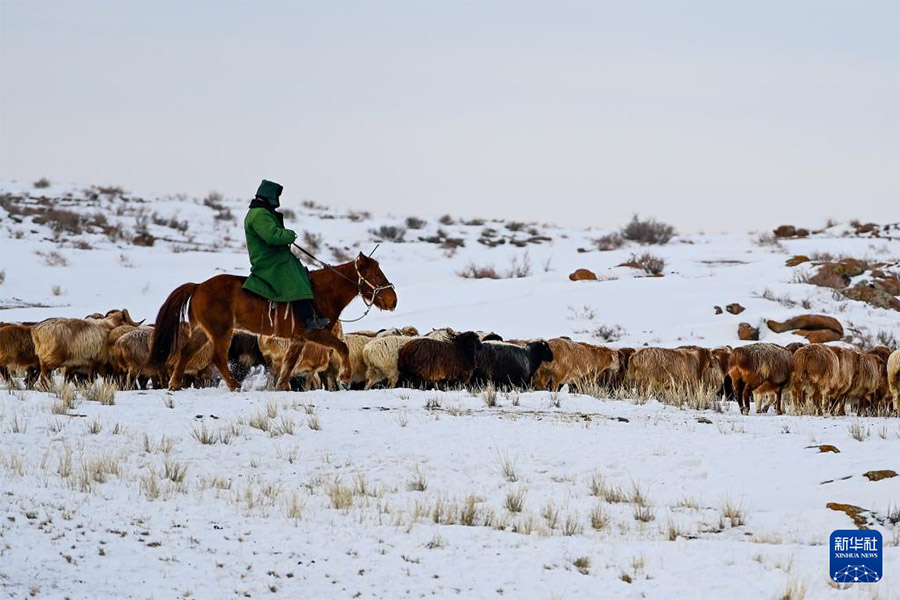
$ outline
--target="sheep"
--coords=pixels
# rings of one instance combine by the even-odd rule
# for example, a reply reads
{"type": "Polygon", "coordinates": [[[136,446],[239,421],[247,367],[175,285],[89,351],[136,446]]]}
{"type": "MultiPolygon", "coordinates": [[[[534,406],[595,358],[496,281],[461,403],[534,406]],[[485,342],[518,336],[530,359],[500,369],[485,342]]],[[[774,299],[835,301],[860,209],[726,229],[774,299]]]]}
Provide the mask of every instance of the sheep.
{"type": "Polygon", "coordinates": [[[51,318],[35,325],[32,330],[35,351],[40,363],[40,377],[43,385],[49,385],[49,376],[52,371],[60,367],[66,367],[67,371],[73,367],[86,367],[91,378],[95,376],[99,368],[107,362],[108,352],[107,337],[114,328],[124,324],[136,326],[140,324],[134,322],[126,309],[109,311],[103,318],[74,319],[64,318],[51,318]]]}
{"type": "Polygon", "coordinates": [[[388,336],[374,339],[365,345],[362,351],[362,355],[365,368],[365,389],[371,389],[375,384],[386,380],[388,387],[396,387],[400,373],[398,364],[400,349],[414,339],[430,339],[428,338],[416,338],[405,336],[388,336]]]}
{"type": "Polygon", "coordinates": [[[553,356],[551,361],[542,363],[535,373],[533,378],[534,388],[542,390],[551,389],[555,390],[564,385],[576,386],[588,383],[599,384],[604,373],[609,371],[614,372],[619,368],[618,352],[613,349],[575,342],[566,338],[554,338],[547,341],[553,356]]]}
{"type": "Polygon", "coordinates": [[[705,387],[720,389],[725,379],[718,362],[714,358],[710,350],[693,346],[686,346],[674,349],[660,348],[643,348],[635,352],[629,363],[627,379],[642,394],[657,392],[673,392],[679,390],[698,390],[705,387]]]}
{"type": "MultiPolygon", "coordinates": [[[[328,370],[337,353],[331,348],[311,342],[306,342],[292,371],[289,376],[303,376],[306,380],[306,389],[320,389],[324,387],[320,374],[328,370]]],[[[336,379],[327,378],[325,388],[330,389],[336,389],[336,379]]],[[[340,364],[339,355],[336,361],[340,364]]]]}
{"type": "Polygon", "coordinates": [[[437,386],[453,384],[468,384],[475,369],[475,357],[482,344],[474,331],[454,334],[448,342],[429,338],[417,338],[410,341],[400,349],[398,357],[398,368],[402,377],[417,384],[420,383],[437,386]]]}
{"type": "Polygon", "coordinates": [[[895,414],[900,414],[900,350],[895,350],[889,356],[886,365],[886,372],[888,387],[892,398],[893,410],[895,414]]]}
{"type": "Polygon", "coordinates": [[[373,337],[402,336],[419,336],[419,332],[417,328],[413,326],[408,326],[400,328],[395,328],[383,329],[377,332],[373,337]]]}
{"type": "Polygon", "coordinates": [[[885,364],[882,358],[876,353],[866,352],[857,354],[857,368],[853,380],[853,385],[848,394],[850,400],[856,403],[856,410],[857,416],[868,411],[876,414],[882,400],[885,396],[886,385],[885,364]]]}
{"type": "Polygon", "coordinates": [[[761,396],[771,394],[775,396],[776,413],[782,414],[782,392],[791,375],[791,352],[775,344],[767,343],[756,343],[736,348],[731,352],[727,368],[727,373],[732,383],[741,413],[745,415],[749,415],[749,402],[751,394],[756,394],[756,414],[766,413],[771,402],[761,411],[761,396]]]}
{"type": "Polygon", "coordinates": [[[456,333],[453,329],[448,327],[443,327],[445,328],[434,329],[423,337],[430,339],[445,341],[450,341],[456,333]]]}
{"type": "Polygon", "coordinates": [[[34,349],[34,343],[32,337],[32,331],[33,325],[17,324],[4,324],[0,329],[0,377],[8,382],[11,382],[11,372],[20,369],[26,369],[25,383],[28,388],[32,387],[36,381],[40,364],[34,349]]]}
{"type": "Polygon", "coordinates": [[[727,400],[734,400],[735,398],[732,378],[727,373],[732,350],[733,351],[731,347],[726,345],[712,349],[711,351],[713,359],[717,362],[722,373],[723,382],[721,387],[718,391],[717,395],[727,400]]]}
{"type": "Polygon", "coordinates": [[[828,407],[840,385],[840,366],[838,355],[827,346],[822,344],[809,344],[800,348],[792,355],[790,364],[791,372],[789,385],[791,392],[792,405],[795,409],[811,399],[818,414],[828,407]]]}
{"type": "Polygon", "coordinates": [[[490,383],[497,386],[523,388],[530,386],[535,373],[542,364],[553,360],[553,353],[548,343],[543,340],[537,340],[524,347],[508,343],[493,341],[483,342],[476,356],[477,367],[472,378],[479,383],[490,383]]]}
{"type": "Polygon", "coordinates": [[[606,370],[603,374],[600,380],[600,384],[609,389],[614,389],[622,387],[625,383],[627,373],[628,365],[636,349],[629,347],[626,347],[617,349],[618,359],[618,368],[614,370],[606,370]]]}
{"type": "Polygon", "coordinates": [[[845,404],[848,397],[855,384],[855,379],[858,371],[859,355],[856,351],[846,348],[838,346],[824,346],[836,356],[838,360],[839,370],[831,398],[831,405],[822,409],[827,408],[832,415],[841,415],[845,414],[845,404]]]}

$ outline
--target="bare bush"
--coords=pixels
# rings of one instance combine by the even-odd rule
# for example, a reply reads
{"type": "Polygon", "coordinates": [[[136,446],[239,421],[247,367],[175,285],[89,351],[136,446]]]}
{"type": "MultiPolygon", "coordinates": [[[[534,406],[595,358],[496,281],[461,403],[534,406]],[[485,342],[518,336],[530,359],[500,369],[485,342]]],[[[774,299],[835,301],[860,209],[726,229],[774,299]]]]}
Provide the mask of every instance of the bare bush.
{"type": "Polygon", "coordinates": [[[609,251],[621,248],[625,244],[625,240],[620,233],[611,233],[592,240],[598,251],[609,251]]]}
{"type": "Polygon", "coordinates": [[[661,257],[648,253],[644,253],[639,256],[632,254],[630,258],[624,265],[639,268],[651,275],[660,275],[665,267],[665,260],[661,257]]]}
{"type": "Polygon", "coordinates": [[[455,222],[452,216],[448,214],[444,214],[446,215],[441,216],[439,220],[439,222],[443,225],[453,225],[455,222]]]}
{"type": "Polygon", "coordinates": [[[33,183],[33,187],[38,189],[42,189],[50,187],[51,183],[47,178],[43,177],[33,183]]]}
{"type": "Polygon", "coordinates": [[[413,216],[407,218],[405,222],[407,229],[414,230],[418,230],[423,228],[427,225],[427,221],[423,219],[413,216]]]}
{"type": "Polygon", "coordinates": [[[323,240],[322,234],[318,234],[308,231],[304,231],[302,235],[302,241],[305,249],[311,252],[315,253],[319,251],[323,240]]]}
{"type": "Polygon", "coordinates": [[[761,247],[768,247],[774,250],[784,250],[784,248],[778,239],[771,233],[765,232],[758,235],[754,242],[757,245],[761,247]]]}
{"type": "Polygon", "coordinates": [[[625,333],[625,331],[620,325],[601,325],[593,330],[591,333],[592,337],[599,339],[606,342],[611,342],[619,340],[625,333]]]}
{"type": "Polygon", "coordinates": [[[529,277],[532,273],[532,269],[530,256],[527,250],[522,256],[514,255],[511,260],[509,268],[507,272],[507,278],[522,278],[529,277]]]}
{"type": "Polygon", "coordinates": [[[44,263],[48,266],[60,266],[64,267],[69,265],[68,260],[60,253],[56,250],[45,253],[38,251],[36,254],[43,257],[44,263]]]}
{"type": "Polygon", "coordinates": [[[642,221],[636,213],[629,224],[622,228],[621,235],[624,239],[638,242],[642,244],[649,244],[660,245],[668,243],[674,235],[675,231],[674,227],[651,218],[642,221]]]}
{"type": "Polygon", "coordinates": [[[457,272],[457,275],[462,278],[481,279],[501,279],[500,275],[492,265],[479,266],[472,262],[468,262],[463,269],[457,272]]]}
{"type": "Polygon", "coordinates": [[[381,242],[386,241],[399,243],[404,241],[404,237],[407,230],[403,227],[392,225],[383,225],[376,229],[370,229],[369,232],[375,239],[375,241],[381,242]]]}

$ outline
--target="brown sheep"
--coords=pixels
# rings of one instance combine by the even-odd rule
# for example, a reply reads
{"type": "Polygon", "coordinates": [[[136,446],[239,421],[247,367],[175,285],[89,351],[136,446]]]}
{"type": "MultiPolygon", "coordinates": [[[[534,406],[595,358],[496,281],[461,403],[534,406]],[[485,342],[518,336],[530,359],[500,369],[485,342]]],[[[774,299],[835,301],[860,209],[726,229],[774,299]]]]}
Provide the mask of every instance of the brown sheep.
{"type": "Polygon", "coordinates": [[[886,395],[887,382],[886,378],[885,361],[876,353],[859,353],[857,357],[857,368],[853,380],[853,385],[848,394],[850,401],[856,403],[856,415],[866,413],[876,414],[886,395]]]}
{"type": "Polygon", "coordinates": [[[619,368],[619,359],[617,350],[572,341],[566,338],[554,338],[547,341],[552,352],[553,360],[541,364],[534,375],[533,384],[537,390],[556,390],[565,385],[576,386],[588,383],[599,384],[605,372],[616,372],[619,368]]]}
{"type": "Polygon", "coordinates": [[[831,350],[828,346],[820,344],[808,344],[798,349],[791,357],[791,370],[790,385],[792,406],[795,410],[811,399],[816,409],[817,414],[821,414],[831,403],[840,387],[840,363],[837,354],[831,350]]]}
{"type": "Polygon", "coordinates": [[[756,413],[765,412],[771,404],[766,405],[765,410],[761,410],[760,401],[763,395],[774,395],[777,414],[783,414],[782,403],[782,395],[783,389],[790,379],[791,370],[790,365],[792,353],[776,344],[766,343],[758,343],[736,348],[731,352],[727,370],[742,414],[749,415],[749,401],[752,394],[756,394],[756,413]]]}
{"type": "Polygon", "coordinates": [[[137,326],[126,309],[109,311],[103,318],[74,319],[62,318],[51,318],[35,325],[32,330],[35,352],[40,362],[41,378],[42,385],[49,385],[49,377],[51,372],[59,367],[74,368],[82,367],[87,369],[91,379],[95,376],[99,368],[107,363],[108,357],[107,337],[112,330],[124,324],[137,326]]]}
{"type": "Polygon", "coordinates": [[[859,357],[859,353],[854,350],[838,346],[825,346],[837,357],[839,366],[838,375],[834,387],[830,406],[822,408],[823,410],[828,409],[831,414],[836,415],[841,415],[845,414],[845,403],[849,395],[855,384],[855,378],[858,371],[859,357]]]}
{"type": "Polygon", "coordinates": [[[465,332],[452,335],[449,341],[426,338],[417,338],[404,345],[398,352],[398,367],[401,377],[415,386],[426,385],[442,386],[456,383],[461,384],[468,384],[475,369],[475,358],[481,343],[476,332],[465,332]]]}
{"type": "Polygon", "coordinates": [[[11,373],[19,369],[26,369],[26,387],[32,387],[37,378],[40,364],[34,349],[34,343],[32,337],[32,325],[14,324],[4,324],[0,329],[0,377],[8,382],[11,381],[11,373]]]}
{"type": "Polygon", "coordinates": [[[642,395],[656,392],[673,392],[681,390],[721,389],[724,382],[724,376],[718,362],[709,349],[692,346],[685,346],[673,349],[663,348],[643,348],[634,353],[630,361],[628,371],[628,381],[635,385],[642,395]]]}
{"type": "Polygon", "coordinates": [[[900,350],[895,350],[889,356],[886,366],[886,374],[888,386],[891,394],[893,405],[893,410],[895,414],[900,414],[900,350]]]}

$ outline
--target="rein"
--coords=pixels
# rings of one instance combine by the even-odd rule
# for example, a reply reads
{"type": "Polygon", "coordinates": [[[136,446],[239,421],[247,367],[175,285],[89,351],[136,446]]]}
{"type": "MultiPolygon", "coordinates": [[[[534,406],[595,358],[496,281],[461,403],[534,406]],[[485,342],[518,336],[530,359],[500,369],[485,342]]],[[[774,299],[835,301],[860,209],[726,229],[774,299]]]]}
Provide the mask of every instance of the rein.
{"type": "MultiPolygon", "coordinates": [[[[354,266],[358,278],[355,283],[358,294],[362,299],[366,307],[365,312],[359,317],[355,319],[337,319],[341,322],[346,323],[350,323],[359,321],[366,317],[372,308],[379,293],[387,289],[394,289],[394,285],[389,283],[387,286],[375,286],[362,276],[355,261],[354,266]],[[370,302],[362,295],[361,284],[365,283],[372,291],[372,297],[370,302]]],[[[331,265],[320,259],[305,249],[293,242],[292,245],[310,258],[347,281],[353,284],[352,278],[346,276],[331,265]]]]}

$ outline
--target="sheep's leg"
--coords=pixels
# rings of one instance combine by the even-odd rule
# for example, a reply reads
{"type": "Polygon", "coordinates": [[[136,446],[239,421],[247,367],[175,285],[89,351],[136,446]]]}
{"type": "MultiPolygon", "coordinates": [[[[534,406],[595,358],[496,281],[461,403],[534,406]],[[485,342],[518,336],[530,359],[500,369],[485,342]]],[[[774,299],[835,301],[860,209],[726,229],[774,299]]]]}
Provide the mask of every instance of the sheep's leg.
{"type": "Polygon", "coordinates": [[[783,409],[783,398],[784,386],[779,386],[776,392],[776,412],[779,416],[784,414],[783,409]]]}
{"type": "Polygon", "coordinates": [[[742,415],[749,415],[750,400],[752,395],[752,387],[745,383],[742,393],[741,400],[741,411],[742,415]]]}
{"type": "Polygon", "coordinates": [[[287,351],[283,358],[280,366],[276,388],[283,391],[290,391],[290,379],[304,345],[302,342],[292,342],[289,346],[287,351]]]}

